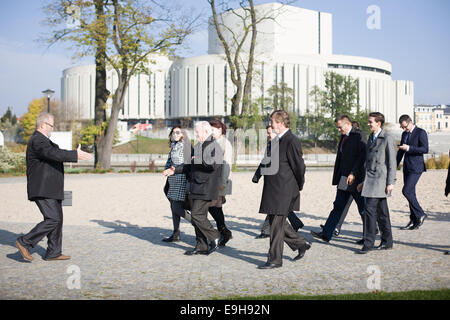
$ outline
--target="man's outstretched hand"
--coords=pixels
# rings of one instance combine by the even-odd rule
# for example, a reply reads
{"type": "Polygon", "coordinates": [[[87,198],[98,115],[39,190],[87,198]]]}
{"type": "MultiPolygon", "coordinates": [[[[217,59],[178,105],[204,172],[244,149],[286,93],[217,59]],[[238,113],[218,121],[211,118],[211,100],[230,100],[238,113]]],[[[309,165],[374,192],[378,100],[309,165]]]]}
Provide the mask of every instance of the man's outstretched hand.
{"type": "Polygon", "coordinates": [[[78,159],[79,160],[90,160],[92,159],[92,155],[86,152],[81,150],[81,145],[79,144],[77,149],[78,159]]]}

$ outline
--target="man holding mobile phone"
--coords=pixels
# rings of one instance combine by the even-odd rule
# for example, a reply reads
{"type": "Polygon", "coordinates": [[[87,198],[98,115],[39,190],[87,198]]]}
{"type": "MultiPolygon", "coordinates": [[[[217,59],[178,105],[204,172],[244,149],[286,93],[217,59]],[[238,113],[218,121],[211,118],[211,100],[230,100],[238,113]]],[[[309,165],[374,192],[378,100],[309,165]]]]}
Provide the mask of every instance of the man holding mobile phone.
{"type": "Polygon", "coordinates": [[[426,169],[423,155],[428,152],[428,139],[426,131],[414,125],[411,118],[407,114],[400,116],[399,121],[400,126],[403,130],[401,141],[397,155],[397,167],[403,158],[403,169],[404,185],[402,192],[405,197],[408,201],[410,210],[410,220],[408,224],[400,229],[405,230],[414,230],[419,228],[423,223],[427,216],[424,212],[417,199],[415,190],[419,179],[422,174],[426,169]]]}

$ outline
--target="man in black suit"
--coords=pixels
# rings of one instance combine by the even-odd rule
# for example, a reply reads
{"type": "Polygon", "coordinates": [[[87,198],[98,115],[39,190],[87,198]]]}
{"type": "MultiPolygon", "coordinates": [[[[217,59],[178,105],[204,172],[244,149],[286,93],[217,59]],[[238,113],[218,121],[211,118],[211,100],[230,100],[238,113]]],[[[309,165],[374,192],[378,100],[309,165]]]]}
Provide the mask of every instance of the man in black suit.
{"type": "Polygon", "coordinates": [[[196,247],[192,250],[186,251],[185,255],[209,254],[217,249],[220,234],[211,224],[207,217],[209,206],[213,200],[217,200],[219,193],[220,178],[223,162],[223,154],[219,145],[214,139],[212,135],[212,129],[210,125],[207,121],[201,121],[196,123],[195,132],[198,142],[194,147],[194,155],[190,163],[180,165],[165,170],[163,174],[169,176],[175,173],[184,173],[190,175],[190,188],[189,201],[191,201],[191,222],[195,228],[196,240],[196,247]]]}
{"type": "Polygon", "coordinates": [[[416,185],[422,173],[426,171],[423,154],[428,153],[428,139],[426,131],[414,125],[414,124],[409,116],[407,114],[400,116],[399,121],[400,126],[404,131],[401,137],[401,141],[397,155],[397,167],[404,156],[403,165],[404,186],[402,192],[409,204],[410,210],[410,221],[406,226],[401,228],[403,230],[414,230],[419,228],[427,217],[420,205],[416,197],[416,185]]]}
{"type": "MultiPolygon", "coordinates": [[[[262,177],[261,168],[266,167],[270,167],[271,142],[276,136],[269,124],[266,128],[267,134],[267,146],[264,159],[262,160],[255,173],[252,179],[252,183],[258,183],[261,177],[262,177]]],[[[296,232],[301,228],[303,228],[304,224],[297,216],[292,210],[288,215],[288,219],[291,224],[293,228],[296,232]]],[[[269,215],[267,215],[265,219],[261,228],[261,234],[256,237],[256,239],[261,239],[270,237],[270,232],[269,215]]]]}
{"type": "Polygon", "coordinates": [[[26,153],[27,175],[27,187],[28,199],[35,202],[44,217],[44,221],[35,226],[29,233],[18,238],[16,244],[21,254],[24,259],[31,262],[33,259],[29,250],[34,247],[43,238],[47,235],[48,241],[48,245],[45,260],[49,261],[62,260],[67,260],[71,257],[62,254],[62,232],[63,220],[62,201],[64,198],[64,169],[63,162],[76,162],[79,160],[88,160],[92,158],[91,155],[81,150],[79,145],[77,150],[70,151],[61,149],[54,143],[49,138],[54,127],[54,116],[48,113],[41,113],[38,117],[36,123],[36,130],[30,138],[27,147],[26,153]]]}
{"type": "MultiPolygon", "coordinates": [[[[342,133],[338,146],[338,150],[335,162],[332,185],[337,185],[337,191],[335,200],[333,204],[333,209],[330,213],[328,218],[321,232],[310,231],[313,236],[326,242],[330,241],[343,212],[351,196],[357,204],[360,215],[364,226],[364,210],[365,202],[360,192],[356,191],[356,186],[364,179],[364,166],[366,151],[366,146],[365,142],[362,138],[360,132],[353,128],[350,118],[344,114],[335,119],[336,128],[342,133]]],[[[362,242],[359,239],[358,243],[362,242]]]]}
{"type": "MultiPolygon", "coordinates": [[[[449,164],[448,171],[448,172],[446,180],[446,184],[444,192],[445,196],[447,197],[450,192],[450,166],[449,164]]],[[[450,155],[450,150],[449,152],[449,157],[450,155]]]]}
{"type": "Polygon", "coordinates": [[[292,227],[287,223],[286,218],[291,211],[298,211],[300,204],[300,192],[303,188],[304,182],[305,166],[302,155],[302,150],[300,141],[289,129],[289,114],[283,110],[277,110],[272,113],[271,118],[271,127],[277,133],[277,137],[271,141],[271,163],[270,168],[261,168],[264,178],[264,185],[259,212],[265,214],[269,214],[270,232],[270,245],[267,262],[258,268],[263,269],[269,269],[281,267],[284,242],[294,251],[298,250],[298,254],[293,260],[298,260],[302,258],[311,245],[307,240],[294,231],[292,227]]]}

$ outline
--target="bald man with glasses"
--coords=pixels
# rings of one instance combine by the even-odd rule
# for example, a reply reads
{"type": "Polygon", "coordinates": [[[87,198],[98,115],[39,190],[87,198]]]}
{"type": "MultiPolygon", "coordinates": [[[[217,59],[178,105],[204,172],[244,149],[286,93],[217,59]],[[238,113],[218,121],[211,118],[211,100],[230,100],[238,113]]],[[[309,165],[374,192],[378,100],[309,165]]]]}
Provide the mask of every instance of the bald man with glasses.
{"type": "Polygon", "coordinates": [[[49,139],[54,129],[54,115],[44,112],[39,115],[36,122],[36,130],[30,138],[27,147],[26,155],[27,175],[27,187],[28,199],[35,202],[44,217],[44,221],[35,226],[29,233],[18,238],[16,242],[16,246],[24,259],[30,262],[34,260],[30,253],[30,249],[35,247],[44,237],[48,237],[48,245],[45,260],[50,261],[67,260],[71,257],[62,254],[62,230],[63,220],[62,201],[64,198],[64,162],[76,162],[79,160],[89,160],[93,157],[88,153],[82,151],[79,145],[77,150],[62,150],[54,143],[49,139]]]}

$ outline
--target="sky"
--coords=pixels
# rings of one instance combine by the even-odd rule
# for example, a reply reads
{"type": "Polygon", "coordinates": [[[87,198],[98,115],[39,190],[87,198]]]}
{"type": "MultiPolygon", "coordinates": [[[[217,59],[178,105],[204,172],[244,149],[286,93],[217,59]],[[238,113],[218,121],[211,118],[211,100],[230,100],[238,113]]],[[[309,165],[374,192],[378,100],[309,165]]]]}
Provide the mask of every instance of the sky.
{"type": "MultiPolygon", "coordinates": [[[[415,93],[414,102],[418,104],[450,104],[450,20],[447,16],[450,12],[450,0],[297,0],[293,5],[304,8],[333,14],[333,53],[375,58],[387,61],[392,65],[392,80],[414,80],[415,93]],[[380,15],[380,29],[368,29],[367,24],[373,14],[366,11],[370,5],[378,6],[380,15]]],[[[67,45],[55,45],[49,48],[36,40],[51,31],[41,23],[45,18],[41,7],[50,0],[0,0],[0,116],[4,114],[9,106],[17,117],[25,113],[31,100],[42,97],[42,91],[49,88],[55,91],[54,97],[60,98],[60,80],[63,70],[72,66],[93,63],[93,58],[72,61],[73,53],[67,45]]],[[[191,9],[193,13],[202,15],[196,31],[185,41],[190,49],[184,49],[178,53],[186,57],[207,54],[207,19],[210,15],[210,9],[206,0],[184,0],[183,4],[191,9]]],[[[257,4],[272,1],[256,1],[257,4]]]]}

